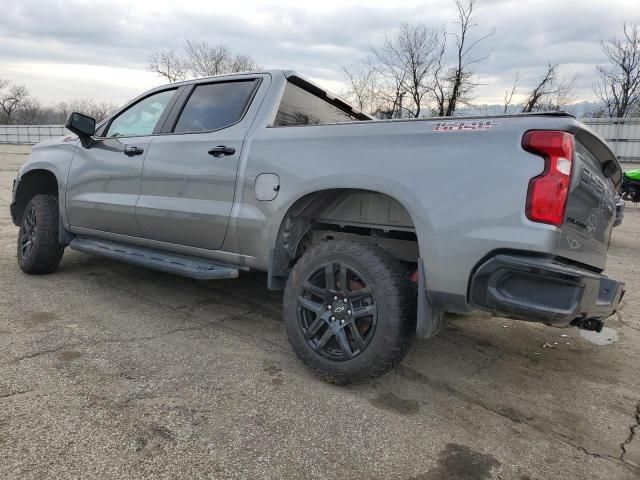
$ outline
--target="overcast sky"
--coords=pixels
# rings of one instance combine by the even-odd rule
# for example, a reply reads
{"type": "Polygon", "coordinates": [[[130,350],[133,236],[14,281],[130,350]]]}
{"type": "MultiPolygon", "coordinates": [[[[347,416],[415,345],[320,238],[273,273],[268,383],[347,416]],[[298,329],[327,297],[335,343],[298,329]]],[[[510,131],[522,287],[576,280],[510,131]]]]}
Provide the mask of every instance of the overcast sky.
{"type": "MultiPolygon", "coordinates": [[[[236,52],[249,54],[265,68],[295,69],[337,93],[344,89],[341,65],[355,64],[404,22],[421,22],[436,28],[445,25],[453,31],[455,16],[453,0],[403,1],[383,0],[320,0],[316,1],[220,0],[165,2],[158,0],[0,0],[0,76],[26,85],[33,95],[45,103],[87,97],[119,104],[164,81],[145,70],[152,51],[167,48],[180,49],[186,38],[223,42],[236,52]]],[[[477,14],[476,37],[495,30],[495,34],[481,44],[478,55],[489,54],[489,58],[476,66],[475,73],[482,84],[475,92],[476,103],[501,103],[505,88],[509,88],[517,71],[521,72],[523,89],[539,75],[548,61],[562,64],[562,74],[577,75],[577,100],[593,100],[591,89],[595,76],[595,65],[604,61],[599,42],[602,36],[621,35],[623,21],[640,22],[640,0],[483,0],[477,14]]]]}

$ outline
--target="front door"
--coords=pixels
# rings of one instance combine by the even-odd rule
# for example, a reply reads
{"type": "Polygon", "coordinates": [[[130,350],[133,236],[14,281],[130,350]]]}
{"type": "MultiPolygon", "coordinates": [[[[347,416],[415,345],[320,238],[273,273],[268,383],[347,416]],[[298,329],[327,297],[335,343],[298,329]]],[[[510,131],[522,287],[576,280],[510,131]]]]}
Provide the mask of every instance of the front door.
{"type": "Polygon", "coordinates": [[[135,217],[135,206],[140,193],[142,167],[149,148],[154,130],[159,123],[167,106],[177,90],[171,89],[149,95],[118,114],[110,123],[104,137],[98,138],[90,148],[85,148],[79,143],[69,171],[66,199],[67,213],[71,227],[78,227],[124,235],[139,236],[140,232],[135,217]]]}
{"type": "Polygon", "coordinates": [[[143,167],[141,191],[136,210],[136,218],[144,237],[165,242],[213,250],[221,248],[224,240],[233,203],[237,169],[249,121],[243,118],[258,85],[258,80],[250,78],[243,80],[197,84],[193,88],[172,130],[164,135],[154,137],[143,167]]]}

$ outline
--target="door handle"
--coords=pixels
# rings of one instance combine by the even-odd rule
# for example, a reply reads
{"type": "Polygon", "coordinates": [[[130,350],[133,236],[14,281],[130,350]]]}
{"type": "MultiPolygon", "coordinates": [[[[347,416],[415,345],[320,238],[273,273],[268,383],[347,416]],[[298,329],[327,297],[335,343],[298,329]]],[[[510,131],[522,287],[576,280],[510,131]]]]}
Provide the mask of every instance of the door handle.
{"type": "Polygon", "coordinates": [[[127,145],[126,147],[125,145],[124,151],[125,155],[129,156],[133,156],[142,154],[145,151],[141,148],[136,146],[131,146],[127,145]]]}
{"type": "Polygon", "coordinates": [[[209,150],[208,153],[216,158],[224,156],[231,155],[235,154],[235,148],[231,147],[227,147],[223,145],[219,146],[217,146],[209,150]]]}

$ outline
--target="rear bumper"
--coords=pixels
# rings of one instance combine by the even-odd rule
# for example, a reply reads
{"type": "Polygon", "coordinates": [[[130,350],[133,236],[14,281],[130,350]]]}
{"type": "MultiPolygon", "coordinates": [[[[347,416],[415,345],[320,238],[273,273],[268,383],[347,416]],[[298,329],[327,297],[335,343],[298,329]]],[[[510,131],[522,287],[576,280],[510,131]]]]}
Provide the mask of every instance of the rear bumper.
{"type": "Polygon", "coordinates": [[[556,326],[567,326],[573,322],[592,318],[605,319],[615,312],[624,293],[624,284],[599,274],[560,263],[549,259],[503,254],[499,254],[489,259],[479,266],[471,278],[470,287],[470,301],[476,307],[491,311],[497,315],[524,320],[537,321],[556,326]]]}

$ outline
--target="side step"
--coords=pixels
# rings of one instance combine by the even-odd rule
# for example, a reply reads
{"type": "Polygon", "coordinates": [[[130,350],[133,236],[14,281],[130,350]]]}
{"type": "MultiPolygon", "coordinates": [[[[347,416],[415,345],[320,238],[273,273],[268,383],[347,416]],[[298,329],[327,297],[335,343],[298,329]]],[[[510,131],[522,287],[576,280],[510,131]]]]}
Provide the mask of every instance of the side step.
{"type": "Polygon", "coordinates": [[[101,255],[116,260],[190,278],[202,280],[230,278],[237,278],[239,273],[237,268],[202,259],[141,247],[123,244],[114,242],[83,237],[75,237],[69,245],[72,249],[87,253],[101,255]]]}

